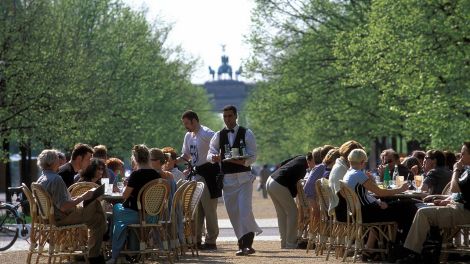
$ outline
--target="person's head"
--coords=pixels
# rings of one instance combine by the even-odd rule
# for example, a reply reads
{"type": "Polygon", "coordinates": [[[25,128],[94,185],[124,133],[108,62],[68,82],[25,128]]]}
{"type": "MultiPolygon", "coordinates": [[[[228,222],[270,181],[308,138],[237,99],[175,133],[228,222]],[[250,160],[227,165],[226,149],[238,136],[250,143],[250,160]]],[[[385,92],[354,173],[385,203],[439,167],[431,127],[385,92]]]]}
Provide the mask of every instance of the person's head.
{"type": "Polygon", "coordinates": [[[53,149],[44,149],[39,155],[37,159],[37,163],[38,167],[42,170],[50,170],[56,172],[58,171],[59,165],[59,158],[57,154],[57,150],[53,149]]]}
{"type": "Polygon", "coordinates": [[[120,172],[123,177],[124,175],[124,162],[121,160],[117,158],[109,158],[106,162],[106,166],[115,173],[120,172]]]}
{"type": "Polygon", "coordinates": [[[335,148],[334,146],[330,145],[324,145],[321,150],[320,155],[321,160],[320,163],[321,163],[326,156],[327,154],[330,150],[335,148]]]}
{"type": "Polygon", "coordinates": [[[101,183],[100,179],[105,175],[105,171],[106,167],[104,162],[102,159],[96,158],[92,158],[88,167],[81,171],[80,175],[81,181],[100,183],[101,183]]]}
{"type": "Polygon", "coordinates": [[[132,150],[132,154],[131,159],[133,163],[139,167],[144,166],[148,166],[149,164],[149,159],[150,153],[149,155],[149,150],[146,145],[142,144],[138,145],[133,146],[132,150]]]}
{"type": "Polygon", "coordinates": [[[385,149],[387,150],[383,150],[380,156],[381,158],[381,162],[383,165],[387,165],[392,166],[400,164],[400,159],[399,155],[395,150],[391,149],[385,149]]]}
{"type": "Polygon", "coordinates": [[[424,158],[426,155],[426,153],[424,151],[420,150],[416,150],[414,151],[413,151],[411,156],[415,157],[416,158],[417,158],[420,163],[421,167],[423,167],[424,163],[424,158]]]}
{"type": "Polygon", "coordinates": [[[228,105],[223,108],[223,119],[225,124],[228,129],[233,129],[237,124],[237,110],[235,106],[231,105],[228,105]]]}
{"type": "Polygon", "coordinates": [[[336,160],[336,159],[340,157],[339,150],[339,148],[332,148],[334,149],[330,149],[324,158],[322,162],[329,168],[332,168],[336,160]]]}
{"type": "Polygon", "coordinates": [[[466,141],[468,142],[464,142],[462,148],[461,147],[460,159],[464,166],[465,165],[470,165],[470,141],[466,141]]]}
{"type": "Polygon", "coordinates": [[[312,152],[308,152],[306,155],[306,159],[308,168],[311,169],[315,167],[315,162],[313,157],[312,152]]]}
{"type": "Polygon", "coordinates": [[[451,151],[444,151],[445,159],[446,163],[446,167],[450,169],[448,170],[452,170],[455,163],[456,163],[457,159],[455,153],[451,151]]]}
{"type": "Polygon", "coordinates": [[[80,170],[86,168],[90,164],[90,160],[92,156],[93,152],[93,150],[90,146],[86,144],[79,143],[75,145],[73,150],[72,153],[71,159],[74,164],[74,167],[76,167],[80,170]]]}
{"type": "Polygon", "coordinates": [[[321,163],[322,161],[321,153],[322,151],[322,147],[317,147],[312,150],[313,161],[315,166],[321,163]]]}
{"type": "Polygon", "coordinates": [[[426,172],[426,173],[432,169],[439,167],[445,166],[445,157],[443,152],[439,150],[430,150],[426,152],[426,155],[424,161],[424,172],[426,172]]]}
{"type": "Polygon", "coordinates": [[[412,156],[409,156],[405,158],[401,164],[407,168],[407,169],[411,171],[411,169],[415,166],[417,166],[418,170],[418,172],[421,171],[422,168],[420,163],[418,159],[417,158],[412,156]]]}
{"type": "Polygon", "coordinates": [[[98,145],[94,147],[93,148],[93,158],[98,158],[103,160],[107,160],[107,149],[105,145],[98,145]]]}
{"type": "Polygon", "coordinates": [[[361,144],[356,141],[352,140],[351,140],[344,143],[340,146],[339,151],[340,156],[344,158],[346,160],[348,160],[348,157],[351,151],[355,149],[364,149],[364,148],[361,144]]]}
{"type": "Polygon", "coordinates": [[[189,132],[195,132],[196,130],[199,126],[199,120],[198,116],[194,111],[190,110],[183,112],[181,119],[184,126],[189,132]]]}
{"type": "Polygon", "coordinates": [[[153,169],[161,169],[162,166],[166,163],[167,157],[162,151],[161,149],[155,148],[151,148],[150,151],[150,164],[153,169]]]}
{"type": "Polygon", "coordinates": [[[171,147],[164,147],[162,150],[162,151],[168,158],[166,163],[167,169],[171,170],[172,169],[176,166],[176,162],[177,158],[178,157],[175,149],[171,147]]]}
{"type": "Polygon", "coordinates": [[[61,166],[67,162],[67,160],[65,154],[59,151],[57,153],[59,160],[59,166],[61,166]]]}
{"type": "Polygon", "coordinates": [[[348,160],[350,164],[351,168],[358,169],[362,169],[365,167],[367,159],[367,155],[365,151],[362,149],[354,149],[349,153],[348,158],[348,160]]]}

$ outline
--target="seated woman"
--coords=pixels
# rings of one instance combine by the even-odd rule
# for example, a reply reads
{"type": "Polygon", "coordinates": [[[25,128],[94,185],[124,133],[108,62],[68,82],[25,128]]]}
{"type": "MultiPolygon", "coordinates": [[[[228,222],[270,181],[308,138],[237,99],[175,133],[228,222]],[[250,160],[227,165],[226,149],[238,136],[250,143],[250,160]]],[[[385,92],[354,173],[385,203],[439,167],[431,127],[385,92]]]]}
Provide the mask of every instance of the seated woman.
{"type": "MultiPolygon", "coordinates": [[[[344,180],[350,189],[355,191],[361,204],[362,219],[364,223],[379,222],[385,222],[394,221],[398,223],[399,229],[402,229],[404,234],[401,239],[405,238],[417,209],[414,203],[400,202],[389,204],[380,200],[369,194],[369,191],[381,197],[391,196],[402,192],[408,189],[408,183],[403,184],[400,188],[388,190],[379,188],[375,182],[375,180],[366,175],[363,171],[365,167],[367,159],[367,155],[363,149],[353,149],[348,156],[348,160],[350,164],[350,169],[345,173],[344,180]]],[[[373,248],[375,243],[375,238],[371,236],[367,243],[367,248],[373,248]]]]}
{"type": "Polygon", "coordinates": [[[104,176],[106,168],[105,164],[101,159],[93,158],[92,158],[88,167],[87,166],[84,170],[79,173],[80,177],[77,182],[92,182],[101,185],[101,178],[104,176]]]}
{"type": "Polygon", "coordinates": [[[139,223],[139,217],[137,205],[137,196],[142,187],[147,183],[155,179],[161,178],[160,174],[149,166],[149,160],[150,154],[148,148],[144,145],[137,145],[133,147],[131,159],[135,169],[131,174],[123,193],[124,203],[114,205],[113,212],[114,218],[112,240],[112,258],[106,263],[117,263],[118,256],[124,245],[127,239],[127,226],[130,224],[134,224],[139,223]]]}
{"type": "Polygon", "coordinates": [[[118,185],[118,182],[122,182],[126,185],[127,181],[125,178],[124,164],[123,161],[118,158],[114,158],[109,158],[106,162],[106,164],[107,168],[113,172],[116,177],[113,184],[113,192],[121,192],[121,191],[118,185]]]}
{"type": "Polygon", "coordinates": [[[406,157],[401,164],[406,167],[409,171],[409,173],[407,177],[406,178],[411,180],[414,179],[414,176],[419,175],[422,173],[422,169],[421,165],[419,161],[416,157],[410,156],[408,157],[406,157]]]}
{"type": "Polygon", "coordinates": [[[322,159],[322,163],[318,164],[311,172],[304,186],[304,190],[306,197],[309,202],[309,204],[312,209],[312,214],[317,220],[319,216],[319,210],[318,203],[314,200],[316,200],[316,196],[315,183],[318,179],[325,178],[328,176],[336,160],[336,159],[340,157],[338,148],[333,148],[323,147],[322,151],[319,153],[322,159]],[[323,151],[323,149],[327,149],[327,153],[323,151]]]}
{"type": "Polygon", "coordinates": [[[172,209],[171,208],[172,201],[173,196],[176,191],[176,182],[175,182],[173,174],[170,172],[162,169],[162,167],[167,161],[167,156],[163,153],[161,149],[156,148],[152,148],[151,150],[150,148],[150,166],[160,174],[163,179],[167,180],[168,186],[170,190],[168,202],[168,210],[172,209]]]}

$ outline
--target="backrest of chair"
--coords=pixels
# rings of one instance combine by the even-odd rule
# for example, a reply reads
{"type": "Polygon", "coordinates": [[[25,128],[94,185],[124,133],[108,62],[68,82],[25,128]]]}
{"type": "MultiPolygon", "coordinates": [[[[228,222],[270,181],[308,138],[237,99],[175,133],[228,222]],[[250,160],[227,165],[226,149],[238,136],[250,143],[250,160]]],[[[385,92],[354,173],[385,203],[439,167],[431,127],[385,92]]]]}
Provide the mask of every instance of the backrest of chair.
{"type": "Polygon", "coordinates": [[[197,211],[197,208],[203,193],[205,185],[201,182],[197,182],[196,186],[191,199],[190,206],[192,219],[194,219],[195,216],[197,211]]]}
{"type": "Polygon", "coordinates": [[[176,183],[177,188],[178,188],[182,185],[188,182],[190,181],[188,181],[183,179],[179,179],[176,183]]]}
{"type": "Polygon", "coordinates": [[[450,195],[452,194],[450,186],[451,186],[451,182],[449,182],[443,189],[441,194],[444,195],[450,195]]]}
{"type": "Polygon", "coordinates": [[[346,182],[345,182],[341,180],[340,183],[340,192],[341,194],[345,199],[347,203],[347,214],[348,222],[362,224],[361,204],[360,203],[356,193],[350,188],[347,186],[346,182]]]}
{"type": "Polygon", "coordinates": [[[42,220],[46,223],[48,223],[55,224],[54,213],[54,209],[51,196],[49,194],[44,188],[41,184],[36,183],[32,183],[32,191],[33,197],[34,197],[37,204],[38,210],[38,214],[42,220]]]}
{"type": "Polygon", "coordinates": [[[182,199],[181,199],[185,189],[190,182],[189,181],[185,181],[180,184],[180,186],[178,186],[176,191],[173,196],[172,204],[170,210],[170,219],[173,219],[175,213],[177,208],[182,205],[182,199]]]}
{"type": "Polygon", "coordinates": [[[296,185],[297,191],[297,199],[296,199],[298,207],[304,212],[309,209],[309,204],[304,191],[304,186],[306,182],[306,180],[302,179],[298,181],[297,181],[296,185]]]}
{"type": "Polygon", "coordinates": [[[189,181],[187,185],[183,192],[181,199],[182,199],[183,215],[184,213],[185,217],[191,217],[192,212],[191,207],[191,203],[194,191],[195,191],[197,183],[195,182],[197,181],[189,181]]]}
{"type": "Polygon", "coordinates": [[[32,222],[33,223],[37,221],[38,214],[37,213],[36,203],[31,191],[24,182],[23,184],[22,182],[22,189],[23,193],[26,197],[27,200],[29,204],[30,213],[32,222]]]}
{"type": "Polygon", "coordinates": [[[316,195],[316,199],[319,205],[320,211],[320,219],[322,222],[330,220],[330,217],[328,213],[329,201],[327,190],[323,190],[326,188],[330,188],[328,185],[328,181],[326,178],[326,185],[327,186],[323,185],[322,179],[318,179],[315,183],[316,195]]]}
{"type": "Polygon", "coordinates": [[[70,192],[71,196],[71,197],[75,197],[79,196],[83,194],[89,190],[93,188],[95,188],[99,187],[99,185],[93,182],[77,182],[68,187],[68,191],[70,192]]]}
{"type": "MultiPolygon", "coordinates": [[[[168,184],[166,180],[159,178],[151,181],[145,184],[141,189],[138,194],[138,207],[140,210],[142,215],[142,219],[146,219],[147,216],[159,216],[163,215],[166,211],[165,209],[168,202],[169,188],[168,184]]],[[[163,217],[158,218],[163,220],[163,217]]]]}

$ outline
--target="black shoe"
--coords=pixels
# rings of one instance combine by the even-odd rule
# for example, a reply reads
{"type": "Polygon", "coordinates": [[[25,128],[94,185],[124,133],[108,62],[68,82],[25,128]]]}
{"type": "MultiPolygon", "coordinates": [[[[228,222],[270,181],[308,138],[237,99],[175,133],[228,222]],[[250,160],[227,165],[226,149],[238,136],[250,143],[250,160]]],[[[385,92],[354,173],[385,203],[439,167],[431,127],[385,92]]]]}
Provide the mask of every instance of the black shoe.
{"type": "Polygon", "coordinates": [[[250,247],[251,248],[245,248],[244,250],[247,255],[250,255],[256,253],[256,250],[254,248],[250,247]]]}
{"type": "Polygon", "coordinates": [[[404,258],[398,260],[397,263],[402,264],[417,264],[424,263],[422,256],[419,254],[413,253],[404,258]]]}
{"type": "Polygon", "coordinates": [[[105,264],[105,261],[103,256],[101,255],[96,257],[90,258],[89,256],[88,261],[91,264],[105,264]]]}
{"type": "Polygon", "coordinates": [[[236,253],[235,255],[238,256],[246,256],[247,254],[247,253],[246,249],[239,249],[236,253]]]}
{"type": "Polygon", "coordinates": [[[216,244],[211,244],[206,243],[199,245],[199,248],[198,249],[203,251],[206,250],[217,250],[217,248],[216,244]]]}
{"type": "MultiPolygon", "coordinates": [[[[297,245],[296,249],[307,249],[308,241],[300,241],[302,242],[298,242],[297,245]]],[[[313,249],[315,246],[315,244],[313,244],[313,249]]]]}

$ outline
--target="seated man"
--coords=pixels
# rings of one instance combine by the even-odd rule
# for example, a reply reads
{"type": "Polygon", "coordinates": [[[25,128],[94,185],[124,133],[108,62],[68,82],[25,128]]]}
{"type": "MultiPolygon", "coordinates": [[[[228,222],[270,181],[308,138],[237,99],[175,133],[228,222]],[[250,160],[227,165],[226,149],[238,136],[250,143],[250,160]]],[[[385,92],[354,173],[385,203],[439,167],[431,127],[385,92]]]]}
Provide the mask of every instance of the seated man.
{"type": "Polygon", "coordinates": [[[92,197],[92,191],[89,191],[78,197],[71,198],[71,197],[61,176],[57,174],[59,166],[59,159],[56,150],[47,149],[42,151],[38,158],[38,165],[42,171],[40,176],[37,182],[50,194],[54,204],[54,212],[56,219],[58,225],[86,224],[90,231],[90,236],[87,243],[88,249],[88,257],[89,263],[105,263],[101,251],[101,246],[104,234],[106,230],[106,219],[100,202],[96,200],[92,202],[85,207],[77,206],[79,203],[92,197]]]}
{"type": "Polygon", "coordinates": [[[419,209],[415,216],[413,223],[405,242],[404,246],[413,252],[408,257],[399,262],[404,263],[415,263],[422,262],[421,252],[428,233],[431,226],[436,226],[440,228],[448,228],[464,224],[470,224],[470,169],[464,169],[464,166],[470,165],[470,142],[465,142],[461,151],[461,160],[453,165],[454,167],[451,182],[451,193],[458,193],[455,197],[457,202],[464,205],[446,205],[453,202],[450,200],[443,200],[438,207],[426,207],[419,209]]]}

